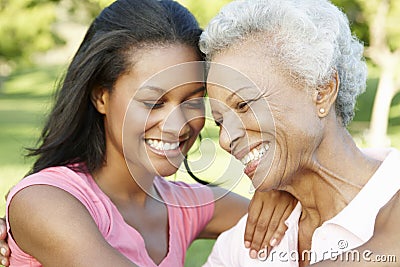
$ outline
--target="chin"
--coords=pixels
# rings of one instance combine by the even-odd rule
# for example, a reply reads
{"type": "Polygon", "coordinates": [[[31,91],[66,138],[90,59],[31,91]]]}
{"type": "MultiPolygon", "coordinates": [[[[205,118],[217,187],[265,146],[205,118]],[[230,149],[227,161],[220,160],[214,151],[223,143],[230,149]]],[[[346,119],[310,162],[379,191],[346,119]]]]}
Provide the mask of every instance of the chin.
{"type": "Polygon", "coordinates": [[[152,170],[156,173],[154,174],[160,176],[164,177],[174,175],[178,170],[179,169],[175,166],[171,165],[167,166],[154,166],[155,170],[152,170]]]}
{"type": "Polygon", "coordinates": [[[275,180],[274,182],[273,176],[268,175],[265,179],[256,180],[252,180],[252,183],[253,185],[257,190],[258,191],[264,192],[274,190],[280,190],[278,185],[279,183],[275,180]]]}
{"type": "Polygon", "coordinates": [[[273,171],[271,168],[271,161],[267,158],[266,158],[262,160],[253,173],[249,174],[248,175],[254,187],[255,188],[260,191],[268,191],[274,189],[273,187],[274,179],[275,181],[274,175],[270,175],[273,171]]]}
{"type": "Polygon", "coordinates": [[[261,191],[269,191],[273,189],[271,185],[265,181],[269,178],[267,177],[264,179],[252,179],[252,183],[254,187],[256,190],[261,191]]]}

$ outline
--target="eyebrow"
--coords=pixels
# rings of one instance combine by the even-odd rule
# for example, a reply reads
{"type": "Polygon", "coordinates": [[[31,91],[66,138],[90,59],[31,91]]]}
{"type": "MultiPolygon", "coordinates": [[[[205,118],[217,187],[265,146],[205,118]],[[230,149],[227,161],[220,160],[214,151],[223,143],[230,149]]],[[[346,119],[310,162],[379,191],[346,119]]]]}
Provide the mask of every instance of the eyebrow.
{"type": "Polygon", "coordinates": [[[163,89],[159,87],[147,85],[144,86],[139,88],[139,91],[144,90],[151,90],[159,92],[164,94],[166,91],[163,89]]]}
{"type": "MultiPolygon", "coordinates": [[[[156,91],[162,94],[164,94],[168,91],[159,87],[147,85],[140,88],[138,89],[141,90],[147,90],[145,89],[156,91]]],[[[204,85],[202,86],[201,86],[191,93],[190,96],[195,94],[199,92],[204,92],[206,89],[204,85]]]]}
{"type": "MultiPolygon", "coordinates": [[[[231,101],[234,96],[238,96],[238,94],[241,90],[242,91],[246,89],[250,89],[255,87],[253,86],[245,86],[238,89],[239,90],[234,91],[230,94],[229,94],[227,98],[227,102],[231,101]]],[[[256,88],[258,88],[257,86],[256,88]]]]}
{"type": "Polygon", "coordinates": [[[205,86],[204,85],[200,87],[191,93],[190,95],[193,95],[199,92],[205,92],[206,90],[205,86]]]}

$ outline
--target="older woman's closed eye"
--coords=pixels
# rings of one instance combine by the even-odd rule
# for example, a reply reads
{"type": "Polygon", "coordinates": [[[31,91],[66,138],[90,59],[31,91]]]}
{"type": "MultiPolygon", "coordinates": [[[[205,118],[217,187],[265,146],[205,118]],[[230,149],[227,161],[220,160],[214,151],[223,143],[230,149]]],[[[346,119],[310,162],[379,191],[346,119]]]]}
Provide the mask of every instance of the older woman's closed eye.
{"type": "MultiPolygon", "coordinates": [[[[351,33],[347,17],[336,7],[327,0],[249,0],[231,2],[211,21],[201,36],[200,47],[209,60],[208,91],[213,111],[220,126],[220,142],[226,150],[243,162],[245,172],[259,191],[284,190],[295,196],[300,202],[287,221],[288,229],[282,242],[264,260],[278,266],[302,266],[338,256],[343,252],[362,246],[380,251],[384,248],[399,254],[399,249],[392,248],[390,242],[366,242],[370,239],[379,238],[385,233],[398,243],[400,237],[394,230],[376,219],[378,214],[392,207],[398,208],[397,192],[400,188],[399,175],[396,169],[400,161],[400,152],[394,149],[378,149],[362,150],[357,147],[346,127],[353,118],[356,99],[365,89],[367,72],[363,56],[363,46],[351,33]],[[258,88],[262,101],[255,101],[249,106],[243,102],[251,88],[258,88]],[[292,257],[279,260],[277,256],[281,252],[286,255],[311,252],[311,257],[292,257]],[[253,85],[241,91],[229,80],[253,85]],[[392,197],[391,205],[386,205],[392,197]]],[[[261,261],[253,261],[247,255],[248,251],[233,242],[244,230],[246,221],[242,220],[236,227],[220,237],[206,266],[217,264],[228,266],[258,266],[261,261]],[[224,257],[226,250],[235,251],[237,257],[224,257]]],[[[391,216],[379,214],[391,222],[398,220],[398,216],[391,216]]],[[[253,246],[249,253],[252,258],[258,258],[253,246]]]]}

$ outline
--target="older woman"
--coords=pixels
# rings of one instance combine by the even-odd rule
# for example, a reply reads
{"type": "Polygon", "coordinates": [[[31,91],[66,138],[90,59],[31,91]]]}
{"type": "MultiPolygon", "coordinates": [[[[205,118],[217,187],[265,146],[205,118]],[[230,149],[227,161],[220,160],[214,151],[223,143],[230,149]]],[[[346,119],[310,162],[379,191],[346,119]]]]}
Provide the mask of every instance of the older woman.
{"type": "Polygon", "coordinates": [[[245,165],[245,172],[258,190],[286,190],[297,198],[300,202],[287,221],[288,229],[284,238],[272,251],[261,250],[258,254],[253,248],[249,251],[240,243],[246,220],[242,219],[237,226],[220,236],[206,266],[302,266],[328,259],[337,260],[326,264],[364,264],[370,262],[394,261],[399,253],[398,243],[400,239],[395,222],[399,219],[399,198],[400,178],[398,170],[400,163],[400,152],[394,149],[378,149],[360,150],[346,129],[353,116],[356,97],[365,90],[366,66],[362,58],[363,46],[351,33],[346,16],[327,0],[249,0],[229,3],[209,24],[202,36],[200,46],[211,62],[208,77],[208,91],[216,123],[220,126],[220,145],[245,165]]]}

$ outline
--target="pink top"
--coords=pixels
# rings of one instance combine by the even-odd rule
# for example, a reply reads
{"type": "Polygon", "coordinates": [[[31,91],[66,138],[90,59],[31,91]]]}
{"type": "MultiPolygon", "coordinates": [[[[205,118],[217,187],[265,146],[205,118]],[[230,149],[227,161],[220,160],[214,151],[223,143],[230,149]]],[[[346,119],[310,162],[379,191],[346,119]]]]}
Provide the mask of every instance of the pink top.
{"type": "MultiPolygon", "coordinates": [[[[302,209],[299,202],[285,223],[288,227],[282,240],[269,254],[268,259],[263,253],[259,254],[258,259],[250,259],[249,250],[244,247],[243,240],[247,214],[240,220],[237,225],[220,235],[207,262],[203,267],[254,267],[258,266],[273,267],[298,267],[298,258],[310,259],[310,264],[327,259],[347,260],[339,254],[353,249],[367,242],[373,235],[376,218],[380,210],[400,189],[400,175],[399,171],[400,161],[400,151],[393,149],[363,149],[364,153],[371,157],[382,161],[381,165],[367,183],[347,206],[333,218],[325,222],[313,232],[311,250],[303,254],[298,254],[298,224],[302,209]]],[[[359,255],[353,257],[364,256],[362,250],[359,255]]],[[[374,257],[366,251],[368,257],[374,257]]]]}
{"type": "MultiPolygon", "coordinates": [[[[52,167],[29,176],[20,181],[10,192],[7,199],[7,209],[6,213],[7,229],[9,237],[8,242],[12,252],[10,259],[11,266],[42,266],[36,259],[22,251],[12,238],[8,218],[8,206],[13,196],[22,189],[32,185],[51,185],[67,191],[81,202],[87,209],[96,223],[100,232],[111,245],[134,263],[140,266],[157,266],[147,253],[144,241],[140,233],[126,223],[116,207],[97,185],[90,174],[74,171],[67,167],[52,167]]],[[[182,182],[168,182],[160,177],[156,177],[154,183],[163,200],[167,203],[169,226],[169,250],[167,255],[158,266],[183,266],[187,248],[203,229],[213,216],[214,208],[213,194],[209,188],[201,185],[189,185],[182,182]]]]}

